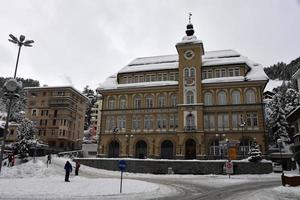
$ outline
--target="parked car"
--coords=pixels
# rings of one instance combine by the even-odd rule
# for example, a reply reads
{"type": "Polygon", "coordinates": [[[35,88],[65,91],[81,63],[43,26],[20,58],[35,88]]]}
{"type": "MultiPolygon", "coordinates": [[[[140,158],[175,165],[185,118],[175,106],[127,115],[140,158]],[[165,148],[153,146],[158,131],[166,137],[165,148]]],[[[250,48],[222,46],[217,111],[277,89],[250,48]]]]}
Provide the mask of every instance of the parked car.
{"type": "Polygon", "coordinates": [[[281,163],[278,163],[274,162],[273,165],[273,172],[282,172],[283,170],[282,171],[282,167],[281,163]]]}

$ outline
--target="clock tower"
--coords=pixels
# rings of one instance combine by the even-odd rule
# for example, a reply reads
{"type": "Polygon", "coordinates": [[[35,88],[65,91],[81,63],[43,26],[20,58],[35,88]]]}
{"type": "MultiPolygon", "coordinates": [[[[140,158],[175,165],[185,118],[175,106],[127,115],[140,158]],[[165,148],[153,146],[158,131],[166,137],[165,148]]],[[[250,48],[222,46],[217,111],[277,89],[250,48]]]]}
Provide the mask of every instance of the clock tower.
{"type": "Polygon", "coordinates": [[[179,62],[178,66],[179,74],[179,99],[178,110],[179,128],[182,132],[182,139],[181,143],[185,143],[188,138],[193,138],[198,140],[197,144],[201,144],[202,148],[197,146],[197,155],[202,154],[201,150],[204,146],[203,141],[203,136],[204,132],[203,125],[203,106],[201,73],[202,69],[202,55],[204,55],[204,50],[202,41],[197,39],[197,38],[194,34],[193,24],[189,23],[186,30],[186,36],[183,37],[181,42],[177,42],[176,46],[178,53],[179,62]]]}

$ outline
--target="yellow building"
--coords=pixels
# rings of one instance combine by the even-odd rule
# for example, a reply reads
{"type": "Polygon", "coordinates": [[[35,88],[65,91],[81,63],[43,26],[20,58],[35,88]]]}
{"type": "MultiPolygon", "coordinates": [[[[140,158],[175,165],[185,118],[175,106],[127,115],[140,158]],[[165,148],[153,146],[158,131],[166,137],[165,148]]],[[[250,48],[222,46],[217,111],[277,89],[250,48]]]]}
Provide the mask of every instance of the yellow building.
{"type": "Polygon", "coordinates": [[[85,112],[86,110],[86,104],[89,99],[72,87],[68,86],[63,87],[32,87],[24,88],[26,95],[27,101],[26,116],[30,119],[34,121],[38,130],[38,138],[45,143],[49,145],[49,149],[56,151],[63,151],[81,149],[81,145],[83,137],[85,112]]]}
{"type": "Polygon", "coordinates": [[[226,157],[229,152],[232,158],[239,158],[247,156],[251,144],[255,141],[260,145],[262,152],[265,152],[266,135],[262,99],[263,90],[268,80],[262,66],[251,61],[233,50],[204,51],[203,41],[198,40],[194,34],[193,25],[188,23],[186,33],[181,41],[176,44],[178,55],[172,55],[138,58],[119,70],[117,74],[109,77],[105,81],[97,90],[103,95],[103,108],[101,112],[101,125],[98,152],[98,156],[105,157],[123,157],[181,159],[201,159],[226,157]]]}

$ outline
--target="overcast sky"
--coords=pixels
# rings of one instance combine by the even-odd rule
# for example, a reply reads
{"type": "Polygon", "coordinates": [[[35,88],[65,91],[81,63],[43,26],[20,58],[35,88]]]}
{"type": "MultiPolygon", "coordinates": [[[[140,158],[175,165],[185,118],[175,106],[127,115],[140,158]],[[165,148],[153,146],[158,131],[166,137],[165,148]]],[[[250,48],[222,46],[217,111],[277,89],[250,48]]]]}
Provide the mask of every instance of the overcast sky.
{"type": "Polygon", "coordinates": [[[186,25],[188,21],[188,12],[192,12],[192,23],[194,24],[195,34],[204,44],[205,51],[228,49],[233,49],[264,66],[269,66],[280,61],[288,63],[292,60],[300,56],[300,0],[189,0],[106,0],[0,0],[0,76],[13,76],[17,53],[17,46],[7,41],[9,33],[18,36],[23,33],[27,38],[34,40],[34,48],[22,48],[17,76],[39,80],[42,85],[46,84],[50,86],[72,85],[80,91],[88,84],[93,90],[108,76],[115,73],[134,59],[138,57],[172,54],[177,54],[175,44],[181,40],[185,33],[186,25]]]}

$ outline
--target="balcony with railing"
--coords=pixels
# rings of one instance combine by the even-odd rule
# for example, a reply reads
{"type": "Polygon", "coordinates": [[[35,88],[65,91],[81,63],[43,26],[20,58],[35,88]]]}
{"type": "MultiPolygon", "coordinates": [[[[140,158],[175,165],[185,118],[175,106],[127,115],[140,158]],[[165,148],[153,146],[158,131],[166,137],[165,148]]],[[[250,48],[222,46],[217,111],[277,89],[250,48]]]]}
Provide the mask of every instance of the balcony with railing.
{"type": "Polygon", "coordinates": [[[184,126],[184,131],[187,132],[192,132],[196,131],[197,127],[196,129],[196,126],[184,126]]]}

